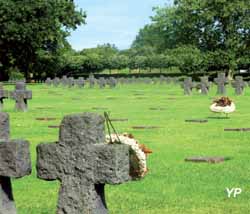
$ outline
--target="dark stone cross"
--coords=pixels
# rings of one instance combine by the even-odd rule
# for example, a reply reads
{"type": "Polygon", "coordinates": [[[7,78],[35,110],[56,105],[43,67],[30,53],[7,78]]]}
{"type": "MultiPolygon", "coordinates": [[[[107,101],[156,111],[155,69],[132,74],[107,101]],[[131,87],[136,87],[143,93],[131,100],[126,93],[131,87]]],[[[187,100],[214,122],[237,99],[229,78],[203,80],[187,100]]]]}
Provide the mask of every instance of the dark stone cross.
{"type": "Polygon", "coordinates": [[[218,73],[218,77],[216,79],[215,77],[215,82],[217,85],[217,94],[222,95],[226,95],[226,89],[225,84],[229,83],[228,82],[228,79],[226,78],[225,73],[218,73]]]}
{"type": "Polygon", "coordinates": [[[53,85],[54,87],[58,87],[60,83],[60,79],[57,77],[56,76],[53,80],[53,85]]]}
{"type": "Polygon", "coordinates": [[[183,83],[182,86],[184,90],[184,95],[191,95],[192,91],[193,86],[194,88],[194,83],[192,82],[192,78],[190,77],[186,77],[188,78],[185,78],[183,83]]]}
{"type": "Polygon", "coordinates": [[[105,88],[106,84],[106,82],[105,78],[101,77],[100,79],[99,77],[98,84],[101,89],[105,88]]]}
{"type": "Polygon", "coordinates": [[[45,82],[48,86],[51,86],[52,82],[51,78],[48,77],[45,82]]]}
{"type": "Polygon", "coordinates": [[[11,180],[10,178],[20,178],[30,174],[31,172],[31,164],[29,148],[29,142],[22,140],[17,140],[9,141],[9,118],[8,114],[4,113],[0,113],[0,214],[16,214],[16,210],[12,191],[11,180]]]}
{"type": "Polygon", "coordinates": [[[210,81],[209,83],[208,77],[204,76],[205,77],[200,77],[201,82],[200,83],[201,90],[201,94],[206,95],[208,94],[210,86],[210,81]]]}
{"type": "Polygon", "coordinates": [[[8,91],[6,90],[4,90],[3,85],[4,84],[0,83],[0,111],[2,111],[3,107],[3,100],[9,97],[8,95],[8,91]]]}
{"type": "Polygon", "coordinates": [[[114,77],[110,77],[112,78],[109,78],[108,82],[107,82],[110,87],[111,88],[115,88],[117,84],[117,82],[115,78],[114,77]]]}
{"type": "Polygon", "coordinates": [[[76,81],[76,83],[79,88],[83,88],[85,83],[84,78],[83,77],[79,77],[76,81]]]}
{"type": "Polygon", "coordinates": [[[104,214],[108,213],[105,198],[104,188],[105,184],[119,184],[131,180],[129,173],[129,146],[120,144],[108,144],[104,143],[104,117],[90,113],[65,116],[61,124],[60,129],[59,142],[47,144],[40,144],[37,148],[37,167],[38,178],[50,181],[53,180],[61,180],[61,185],[57,209],[57,214],[78,214],[82,213],[95,214],[104,214]]]}
{"type": "Polygon", "coordinates": [[[235,80],[232,84],[232,87],[235,88],[235,94],[238,95],[242,95],[244,90],[244,89],[247,85],[244,81],[242,76],[237,76],[236,75],[235,80]]]}
{"type": "Polygon", "coordinates": [[[28,90],[26,90],[26,84],[23,82],[17,82],[16,85],[15,91],[10,92],[10,97],[16,101],[15,109],[19,111],[26,111],[28,110],[27,101],[28,99],[32,99],[32,91],[28,90]]]}

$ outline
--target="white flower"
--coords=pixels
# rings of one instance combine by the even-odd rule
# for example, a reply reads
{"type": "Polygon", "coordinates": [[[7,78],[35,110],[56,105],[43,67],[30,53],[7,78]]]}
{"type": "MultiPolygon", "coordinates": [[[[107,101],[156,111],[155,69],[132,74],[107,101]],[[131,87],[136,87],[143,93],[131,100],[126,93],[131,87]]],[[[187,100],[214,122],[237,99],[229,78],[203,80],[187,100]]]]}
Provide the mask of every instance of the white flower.
{"type": "MultiPolygon", "coordinates": [[[[124,144],[129,145],[133,152],[130,155],[130,161],[133,160],[134,162],[135,158],[139,162],[135,163],[129,163],[135,166],[136,170],[138,170],[138,172],[136,172],[136,176],[134,176],[136,178],[145,176],[146,172],[147,172],[146,159],[146,155],[142,150],[136,140],[125,135],[118,135],[118,137],[114,134],[111,134],[111,138],[109,135],[106,135],[106,143],[112,144],[115,143],[120,143],[124,144]],[[133,155],[136,157],[136,158],[133,157],[133,155]],[[119,140],[118,138],[119,137],[119,140]]],[[[133,175],[131,175],[132,176],[133,178],[133,175]]]]}

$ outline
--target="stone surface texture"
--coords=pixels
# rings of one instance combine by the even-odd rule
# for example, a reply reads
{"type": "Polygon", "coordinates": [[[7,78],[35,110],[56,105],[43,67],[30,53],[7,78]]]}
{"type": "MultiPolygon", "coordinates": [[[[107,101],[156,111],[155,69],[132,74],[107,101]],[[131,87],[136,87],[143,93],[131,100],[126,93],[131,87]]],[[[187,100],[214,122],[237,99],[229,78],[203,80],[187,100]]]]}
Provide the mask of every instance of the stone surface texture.
{"type": "Polygon", "coordinates": [[[129,147],[125,145],[114,145],[104,144],[104,118],[96,114],[88,113],[65,116],[61,124],[60,129],[59,142],[48,144],[40,144],[37,148],[37,169],[38,177],[45,180],[61,180],[61,185],[57,210],[57,214],[79,214],[83,213],[94,214],[106,214],[108,212],[105,200],[104,188],[105,184],[119,184],[131,180],[129,173],[129,147]]]}

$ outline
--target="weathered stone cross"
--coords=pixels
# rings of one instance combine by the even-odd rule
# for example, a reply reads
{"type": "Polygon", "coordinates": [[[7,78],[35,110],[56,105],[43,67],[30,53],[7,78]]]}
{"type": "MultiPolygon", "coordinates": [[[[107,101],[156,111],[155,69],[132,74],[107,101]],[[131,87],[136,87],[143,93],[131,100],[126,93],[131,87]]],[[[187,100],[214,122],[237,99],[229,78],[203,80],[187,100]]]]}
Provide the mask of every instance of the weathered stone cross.
{"type": "Polygon", "coordinates": [[[226,89],[225,84],[228,83],[228,79],[226,78],[225,73],[218,73],[218,77],[216,79],[215,77],[215,82],[217,85],[217,94],[222,95],[226,95],[226,89]]]}
{"type": "Polygon", "coordinates": [[[16,85],[15,91],[11,92],[10,93],[10,97],[16,101],[15,109],[19,111],[26,111],[28,110],[27,101],[28,99],[32,99],[32,91],[28,90],[26,90],[26,84],[23,82],[17,82],[16,85]]]}
{"type": "Polygon", "coordinates": [[[192,78],[190,77],[186,77],[188,78],[185,78],[183,83],[182,86],[184,90],[184,95],[191,95],[192,91],[192,89],[194,86],[193,81],[192,83],[192,78]]]}
{"type": "Polygon", "coordinates": [[[238,95],[242,95],[243,93],[244,88],[246,87],[246,83],[244,81],[242,76],[237,76],[236,75],[235,80],[232,84],[232,87],[235,88],[235,94],[238,95]]]}
{"type": "Polygon", "coordinates": [[[203,76],[205,77],[200,77],[201,83],[200,82],[201,90],[201,94],[206,95],[207,95],[209,91],[210,85],[208,78],[208,77],[203,76]]]}
{"type": "Polygon", "coordinates": [[[119,184],[130,180],[129,171],[129,146],[118,144],[104,144],[104,121],[103,117],[95,114],[86,113],[84,114],[66,116],[61,123],[60,130],[59,142],[52,144],[40,144],[37,148],[37,167],[38,177],[45,180],[61,180],[61,185],[57,210],[57,214],[78,214],[82,213],[91,214],[105,214],[108,212],[105,200],[104,187],[105,184],[119,184]]]}
{"type": "Polygon", "coordinates": [[[9,141],[9,119],[8,114],[4,113],[0,113],[0,214],[16,214],[16,210],[13,196],[10,177],[15,178],[20,178],[31,173],[31,164],[29,148],[29,144],[27,141],[19,140],[9,141]]]}
{"type": "Polygon", "coordinates": [[[3,108],[3,100],[7,98],[8,98],[8,91],[4,90],[2,83],[0,83],[0,112],[3,108]]]}

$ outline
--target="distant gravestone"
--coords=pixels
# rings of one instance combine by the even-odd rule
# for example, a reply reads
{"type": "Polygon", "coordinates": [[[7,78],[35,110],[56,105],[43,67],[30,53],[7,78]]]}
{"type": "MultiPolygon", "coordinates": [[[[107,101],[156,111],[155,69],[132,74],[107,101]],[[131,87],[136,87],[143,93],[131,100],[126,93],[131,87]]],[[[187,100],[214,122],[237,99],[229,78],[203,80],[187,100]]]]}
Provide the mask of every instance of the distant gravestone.
{"type": "Polygon", "coordinates": [[[16,210],[12,190],[11,182],[11,178],[20,178],[25,176],[31,174],[31,162],[29,148],[29,142],[22,140],[12,140],[14,141],[9,140],[10,131],[9,130],[9,118],[8,114],[4,113],[0,113],[0,214],[17,214],[16,210]]]}
{"type": "Polygon", "coordinates": [[[3,85],[4,84],[0,83],[0,111],[2,111],[3,107],[3,103],[4,99],[7,99],[8,97],[8,91],[6,90],[4,90],[3,85]]]}
{"type": "Polygon", "coordinates": [[[162,74],[160,77],[160,82],[161,86],[162,84],[166,83],[166,79],[162,74]]]}
{"type": "Polygon", "coordinates": [[[177,77],[173,77],[175,78],[172,78],[173,83],[177,85],[179,82],[179,78],[177,77]]]}
{"type": "Polygon", "coordinates": [[[98,82],[99,88],[103,89],[103,87],[104,89],[106,85],[106,81],[105,78],[101,77],[102,78],[99,78],[98,82]]]}
{"type": "Polygon", "coordinates": [[[53,85],[54,87],[58,87],[60,83],[60,79],[57,77],[53,79],[53,85]]]}
{"type": "Polygon", "coordinates": [[[210,81],[209,83],[208,77],[200,77],[201,82],[200,83],[201,89],[200,87],[201,91],[201,94],[206,95],[208,94],[210,86],[210,81]]]}
{"type": "Polygon", "coordinates": [[[169,84],[171,84],[172,80],[172,78],[171,77],[167,77],[166,79],[166,83],[169,84]]]}
{"type": "Polygon", "coordinates": [[[48,77],[45,82],[46,85],[51,86],[52,82],[51,78],[48,77]]]}
{"type": "Polygon", "coordinates": [[[108,84],[110,88],[115,88],[117,84],[117,82],[115,78],[114,77],[111,77],[110,79],[109,77],[108,84]]]}
{"type": "Polygon", "coordinates": [[[67,86],[70,88],[74,87],[75,83],[74,79],[75,78],[71,77],[69,78],[68,78],[67,82],[67,86]]]}
{"type": "Polygon", "coordinates": [[[26,84],[23,82],[17,82],[16,84],[15,91],[10,92],[10,98],[15,100],[16,102],[15,109],[19,111],[27,111],[28,109],[28,102],[27,104],[28,99],[32,99],[32,91],[28,90],[26,90],[26,84]]]}
{"type": "Polygon", "coordinates": [[[64,75],[61,80],[61,84],[65,87],[67,86],[67,80],[68,82],[67,76],[64,75]]]}
{"type": "Polygon", "coordinates": [[[183,83],[182,86],[184,90],[184,95],[191,95],[192,91],[193,86],[194,88],[194,83],[192,82],[192,78],[190,77],[186,77],[188,78],[185,78],[183,83]]]}
{"type": "Polygon", "coordinates": [[[217,85],[217,94],[222,95],[226,95],[226,89],[225,84],[229,83],[228,82],[228,79],[226,78],[225,73],[218,73],[218,77],[216,79],[215,77],[215,82],[217,85]]]}
{"type": "Polygon", "coordinates": [[[76,82],[76,83],[79,88],[83,88],[85,83],[84,78],[83,77],[79,77],[76,82]]]}
{"type": "Polygon", "coordinates": [[[244,81],[242,76],[236,76],[234,82],[232,82],[232,87],[235,88],[235,94],[238,95],[242,95],[245,87],[246,87],[246,83],[244,81]]]}
{"type": "Polygon", "coordinates": [[[61,185],[57,208],[57,213],[72,214],[80,213],[103,214],[109,213],[108,212],[105,200],[104,184],[119,184],[131,180],[129,173],[129,146],[119,144],[108,144],[104,143],[105,138],[104,131],[104,118],[98,115],[89,113],[84,114],[65,116],[60,127],[60,131],[59,142],[51,144],[40,144],[37,148],[37,167],[38,178],[50,181],[53,180],[61,180],[61,185]]]}
{"type": "Polygon", "coordinates": [[[89,87],[92,88],[94,88],[96,81],[96,80],[93,74],[90,74],[88,79],[89,83],[89,87]]]}

